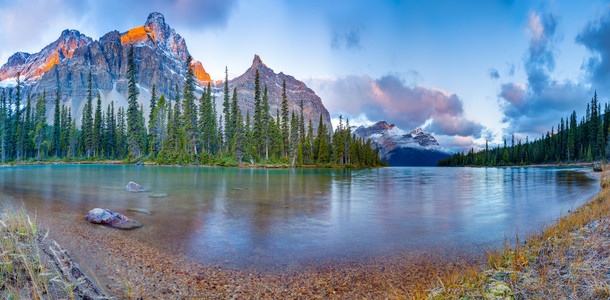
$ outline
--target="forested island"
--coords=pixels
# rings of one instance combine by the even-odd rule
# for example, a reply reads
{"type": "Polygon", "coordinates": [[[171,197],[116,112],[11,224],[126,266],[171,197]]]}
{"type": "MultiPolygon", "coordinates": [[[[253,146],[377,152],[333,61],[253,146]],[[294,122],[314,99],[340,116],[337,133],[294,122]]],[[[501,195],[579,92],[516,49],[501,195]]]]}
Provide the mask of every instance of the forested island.
{"type": "Polygon", "coordinates": [[[215,96],[210,83],[205,87],[197,105],[195,78],[190,55],[187,59],[186,83],[181,95],[177,84],[174,94],[167,98],[163,94],[158,98],[153,84],[150,102],[150,113],[147,125],[143,114],[144,108],[137,103],[138,90],[133,44],[128,52],[128,106],[115,109],[113,101],[103,112],[101,97],[98,93],[95,108],[91,71],[88,77],[88,92],[85,106],[79,127],[70,109],[60,105],[60,89],[56,89],[54,105],[53,124],[47,124],[46,107],[46,92],[33,103],[28,90],[25,107],[22,108],[23,89],[18,79],[14,92],[12,88],[0,94],[0,138],[2,163],[63,160],[74,161],[122,160],[126,163],[144,161],[160,164],[237,166],[244,164],[258,164],[284,166],[361,167],[372,167],[384,165],[371,141],[356,137],[351,131],[348,120],[343,124],[342,118],[334,132],[322,122],[322,117],[315,128],[310,119],[306,127],[301,100],[300,113],[289,112],[285,81],[283,86],[282,105],[275,119],[269,112],[269,99],[266,85],[262,85],[257,69],[255,80],[254,108],[253,116],[247,110],[245,119],[238,105],[237,90],[229,91],[227,74],[225,78],[222,116],[217,113],[215,96]]]}
{"type": "Polygon", "coordinates": [[[477,152],[472,149],[467,153],[458,153],[451,157],[439,161],[438,166],[508,166],[515,165],[548,164],[590,162],[610,157],[610,139],[608,133],[610,125],[610,108],[606,102],[602,111],[602,107],[597,98],[597,93],[595,92],[591,102],[587,104],[586,116],[578,120],[575,110],[570,116],[561,119],[556,128],[552,126],[551,131],[531,142],[527,136],[524,143],[521,139],[516,141],[513,134],[509,147],[505,138],[503,146],[498,145],[490,150],[487,140],[484,150],[477,152]]]}

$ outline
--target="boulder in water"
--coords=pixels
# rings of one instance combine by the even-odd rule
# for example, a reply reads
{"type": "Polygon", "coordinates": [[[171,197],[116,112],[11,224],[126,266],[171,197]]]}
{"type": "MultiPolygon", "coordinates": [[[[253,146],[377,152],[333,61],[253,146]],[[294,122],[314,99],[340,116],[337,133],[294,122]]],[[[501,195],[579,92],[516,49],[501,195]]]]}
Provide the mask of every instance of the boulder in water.
{"type": "Polygon", "coordinates": [[[126,210],[141,214],[149,215],[153,215],[152,214],[149,210],[140,208],[129,208],[126,210]]]}
{"type": "Polygon", "coordinates": [[[99,208],[95,208],[90,210],[85,218],[88,221],[95,224],[100,224],[109,226],[120,229],[133,229],[137,228],[142,227],[142,224],[138,221],[129,218],[119,213],[106,209],[99,208]]]}
{"type": "Polygon", "coordinates": [[[132,192],[145,192],[146,190],[145,188],[138,184],[132,181],[131,181],[127,184],[126,189],[127,191],[132,192]]]}
{"type": "Polygon", "coordinates": [[[597,162],[596,162],[593,167],[593,171],[598,172],[602,172],[602,167],[601,163],[597,162]]]}
{"type": "Polygon", "coordinates": [[[168,194],[166,193],[157,193],[153,194],[150,194],[149,197],[152,198],[163,198],[168,197],[168,194]]]}

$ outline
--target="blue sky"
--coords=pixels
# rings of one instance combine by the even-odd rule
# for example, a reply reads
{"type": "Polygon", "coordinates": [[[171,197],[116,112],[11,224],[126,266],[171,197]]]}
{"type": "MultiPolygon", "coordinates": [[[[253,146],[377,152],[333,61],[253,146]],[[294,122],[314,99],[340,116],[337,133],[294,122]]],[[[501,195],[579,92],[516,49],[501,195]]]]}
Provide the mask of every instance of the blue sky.
{"type": "Polygon", "coordinates": [[[202,63],[213,79],[221,79],[227,65],[230,77],[238,76],[250,66],[254,54],[259,54],[264,62],[277,72],[282,71],[306,82],[320,96],[334,118],[342,114],[356,123],[375,122],[383,119],[406,130],[422,127],[433,132],[444,146],[455,149],[484,145],[486,138],[497,144],[506,136],[536,138],[575,109],[580,118],[595,88],[604,104],[610,94],[610,6],[604,1],[347,1],[216,0],[142,1],[93,0],[85,1],[0,1],[0,64],[16,51],[36,52],[57,38],[64,28],[76,29],[96,39],[111,30],[124,31],[143,24],[149,12],[158,11],[165,15],[167,23],[185,38],[191,54],[202,63]]]}

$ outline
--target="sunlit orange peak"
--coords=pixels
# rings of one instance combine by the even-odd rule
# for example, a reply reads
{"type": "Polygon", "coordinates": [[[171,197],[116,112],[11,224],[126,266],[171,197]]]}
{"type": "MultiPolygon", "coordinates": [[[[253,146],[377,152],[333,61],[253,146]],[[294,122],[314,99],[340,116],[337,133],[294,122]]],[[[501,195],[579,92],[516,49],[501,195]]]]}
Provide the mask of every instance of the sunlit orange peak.
{"type": "Polygon", "coordinates": [[[121,36],[121,44],[126,45],[132,43],[144,42],[150,39],[155,42],[154,32],[151,32],[150,28],[146,26],[141,26],[132,29],[128,31],[128,32],[121,36]]]}
{"type": "Polygon", "coordinates": [[[193,61],[191,65],[192,65],[193,71],[196,78],[201,82],[207,82],[211,81],[211,79],[210,75],[206,72],[201,63],[202,62],[197,61],[193,61]]]}

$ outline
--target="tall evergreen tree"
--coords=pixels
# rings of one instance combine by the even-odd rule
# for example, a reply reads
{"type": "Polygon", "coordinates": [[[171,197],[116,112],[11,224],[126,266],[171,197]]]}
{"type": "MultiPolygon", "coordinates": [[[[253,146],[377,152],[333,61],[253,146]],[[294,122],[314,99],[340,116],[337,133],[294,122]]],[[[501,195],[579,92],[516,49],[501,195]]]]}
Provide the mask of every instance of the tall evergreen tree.
{"type": "Polygon", "coordinates": [[[94,145],[93,132],[93,123],[92,100],[93,96],[92,91],[92,76],[91,71],[89,71],[88,84],[87,101],[85,105],[82,117],[81,126],[82,138],[83,144],[87,157],[91,157],[93,150],[94,145]]]}
{"type": "Polygon", "coordinates": [[[21,104],[21,87],[20,74],[18,71],[17,76],[17,82],[15,100],[15,111],[13,115],[12,130],[13,136],[14,134],[13,140],[16,145],[15,149],[16,154],[15,155],[17,160],[21,159],[21,154],[23,147],[23,141],[22,137],[23,131],[22,123],[21,104]]]}
{"type": "Polygon", "coordinates": [[[188,153],[196,155],[198,154],[199,136],[197,114],[197,108],[194,102],[195,100],[194,89],[195,91],[194,72],[192,66],[192,57],[188,55],[186,65],[187,63],[186,81],[183,95],[184,95],[183,107],[184,111],[183,116],[183,128],[186,141],[185,145],[188,145],[188,153]]]}
{"type": "Polygon", "coordinates": [[[43,151],[47,144],[46,139],[46,125],[47,127],[46,118],[46,106],[45,93],[43,90],[43,96],[39,97],[39,98],[36,104],[35,111],[35,119],[34,117],[35,125],[35,132],[34,136],[35,140],[35,145],[37,152],[37,159],[41,160],[41,155],[43,151]]]}
{"type": "Polygon", "coordinates": [[[93,150],[94,156],[101,156],[102,146],[102,127],[103,123],[102,116],[101,97],[98,92],[97,99],[97,103],[96,107],[95,114],[93,129],[93,150]]]}
{"type": "Polygon", "coordinates": [[[281,129],[283,149],[282,150],[284,156],[287,156],[288,150],[290,148],[289,143],[289,113],[288,102],[286,90],[286,82],[284,79],[282,86],[282,91],[281,114],[281,129]]]}
{"type": "Polygon", "coordinates": [[[262,111],[263,112],[261,95],[260,76],[257,68],[255,75],[255,79],[254,86],[255,87],[254,94],[254,110],[252,136],[252,147],[255,151],[253,152],[257,159],[261,156],[263,144],[263,132],[264,128],[262,111]]]}
{"type": "Polygon", "coordinates": [[[27,93],[27,98],[26,109],[23,124],[22,122],[21,138],[20,136],[21,141],[20,143],[22,146],[22,152],[21,156],[25,159],[27,159],[33,150],[33,132],[35,129],[35,125],[32,119],[32,114],[31,99],[30,90],[27,93]]]}
{"type": "Polygon", "coordinates": [[[61,124],[60,97],[60,91],[58,87],[56,90],[56,95],[54,103],[54,111],[53,132],[52,147],[55,155],[57,158],[60,154],[60,140],[62,128],[61,124]]]}
{"type": "Polygon", "coordinates": [[[134,49],[133,44],[130,47],[128,54],[128,67],[127,71],[128,87],[128,96],[127,121],[127,144],[130,156],[138,159],[141,155],[141,132],[139,116],[137,100],[138,92],[139,94],[136,84],[136,66],[134,54],[134,49]]]}
{"type": "MultiPolygon", "coordinates": [[[[229,93],[230,93],[228,81],[228,69],[229,68],[225,67],[224,95],[223,102],[224,126],[225,142],[227,152],[231,148],[230,143],[231,145],[232,136],[234,132],[234,129],[232,125],[234,116],[233,117],[232,112],[229,93]]],[[[219,127],[221,127],[223,123],[219,123],[219,127]]]]}

